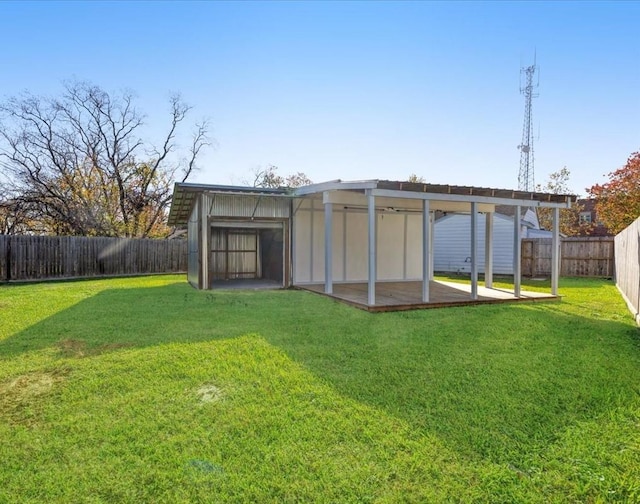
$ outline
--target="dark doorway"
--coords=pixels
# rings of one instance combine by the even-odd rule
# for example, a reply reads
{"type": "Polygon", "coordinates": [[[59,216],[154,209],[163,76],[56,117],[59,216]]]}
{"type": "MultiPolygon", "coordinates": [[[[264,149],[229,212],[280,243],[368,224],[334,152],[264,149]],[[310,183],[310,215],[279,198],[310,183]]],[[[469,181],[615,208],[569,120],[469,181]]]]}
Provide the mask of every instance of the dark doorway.
{"type": "Polygon", "coordinates": [[[280,287],[284,286],[284,236],[282,223],[267,228],[259,227],[212,227],[211,234],[210,279],[218,286],[222,283],[229,285],[241,286],[243,282],[251,285],[261,282],[280,287]]]}
{"type": "Polygon", "coordinates": [[[259,238],[261,246],[262,278],[270,280],[283,282],[283,234],[282,229],[260,230],[259,238]]]}

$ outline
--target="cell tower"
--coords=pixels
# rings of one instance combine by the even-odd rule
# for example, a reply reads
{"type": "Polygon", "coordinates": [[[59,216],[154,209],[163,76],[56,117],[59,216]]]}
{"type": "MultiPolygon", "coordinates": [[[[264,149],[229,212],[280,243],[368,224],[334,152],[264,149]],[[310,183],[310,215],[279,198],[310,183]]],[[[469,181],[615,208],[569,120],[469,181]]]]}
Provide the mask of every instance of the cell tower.
{"type": "Polygon", "coordinates": [[[525,103],[524,122],[522,136],[522,141],[518,148],[521,153],[518,180],[518,189],[524,191],[534,191],[535,186],[534,167],[534,154],[532,128],[532,99],[539,96],[534,92],[534,88],[538,88],[539,83],[534,86],[533,82],[535,73],[537,69],[535,56],[533,65],[521,68],[521,79],[520,92],[525,96],[525,103]],[[524,77],[525,86],[521,85],[524,77]]]}

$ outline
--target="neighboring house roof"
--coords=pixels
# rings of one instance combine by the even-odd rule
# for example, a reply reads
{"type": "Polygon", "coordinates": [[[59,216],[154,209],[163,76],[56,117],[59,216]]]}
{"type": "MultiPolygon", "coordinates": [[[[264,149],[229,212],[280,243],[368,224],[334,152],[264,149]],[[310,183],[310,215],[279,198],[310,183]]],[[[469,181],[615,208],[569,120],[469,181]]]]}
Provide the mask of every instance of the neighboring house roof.
{"type": "Polygon", "coordinates": [[[531,208],[527,208],[525,212],[521,216],[521,224],[525,226],[530,229],[540,229],[539,221],[536,212],[531,208]]]}

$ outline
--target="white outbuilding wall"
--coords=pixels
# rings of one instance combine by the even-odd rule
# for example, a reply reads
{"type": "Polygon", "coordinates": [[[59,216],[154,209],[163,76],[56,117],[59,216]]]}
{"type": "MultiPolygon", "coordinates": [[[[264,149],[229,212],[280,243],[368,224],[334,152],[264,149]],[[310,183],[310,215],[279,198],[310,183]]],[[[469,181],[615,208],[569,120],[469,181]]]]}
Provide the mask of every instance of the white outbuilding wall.
{"type": "MultiPolygon", "coordinates": [[[[379,210],[376,215],[377,281],[418,280],[422,279],[422,214],[414,212],[400,212],[379,210]]],[[[366,282],[368,278],[368,223],[366,210],[349,208],[335,204],[333,208],[332,219],[332,257],[333,280],[337,282],[366,282]]],[[[293,284],[324,283],[324,271],[325,216],[323,203],[318,199],[305,198],[295,200],[293,207],[293,284]]]]}

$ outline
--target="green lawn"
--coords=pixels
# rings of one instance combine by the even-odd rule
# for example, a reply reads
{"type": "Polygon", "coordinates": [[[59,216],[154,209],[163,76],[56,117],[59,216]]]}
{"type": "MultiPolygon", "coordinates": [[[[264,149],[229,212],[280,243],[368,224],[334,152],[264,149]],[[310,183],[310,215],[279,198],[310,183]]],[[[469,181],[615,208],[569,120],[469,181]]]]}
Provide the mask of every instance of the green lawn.
{"type": "Polygon", "coordinates": [[[390,502],[640,502],[640,334],[612,282],[601,280],[561,279],[562,302],[479,306],[405,312],[370,314],[307,292],[195,291],[179,275],[138,278],[0,286],[0,502],[390,502]]]}

